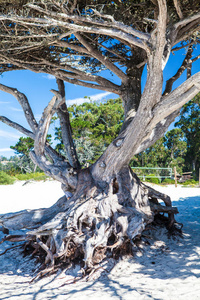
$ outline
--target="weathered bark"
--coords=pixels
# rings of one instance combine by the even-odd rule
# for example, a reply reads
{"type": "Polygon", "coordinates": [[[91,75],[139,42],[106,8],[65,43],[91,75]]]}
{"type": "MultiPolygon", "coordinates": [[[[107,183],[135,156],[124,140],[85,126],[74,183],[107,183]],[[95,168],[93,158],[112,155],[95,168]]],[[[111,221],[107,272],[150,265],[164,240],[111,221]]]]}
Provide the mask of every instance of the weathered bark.
{"type": "Polygon", "coordinates": [[[62,136],[63,143],[65,147],[67,155],[67,157],[71,166],[76,169],[80,169],[80,164],[77,155],[75,147],[72,136],[72,130],[69,118],[69,114],[65,100],[65,89],[63,80],[57,79],[58,88],[61,96],[63,98],[64,102],[57,110],[57,114],[60,120],[60,124],[61,128],[62,136]]]}

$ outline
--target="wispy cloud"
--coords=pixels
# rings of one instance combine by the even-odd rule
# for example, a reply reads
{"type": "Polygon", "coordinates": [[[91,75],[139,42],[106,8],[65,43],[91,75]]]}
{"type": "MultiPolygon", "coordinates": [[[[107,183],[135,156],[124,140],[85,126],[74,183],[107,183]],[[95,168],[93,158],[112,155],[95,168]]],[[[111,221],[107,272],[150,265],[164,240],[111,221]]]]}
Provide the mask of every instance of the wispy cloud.
{"type": "Polygon", "coordinates": [[[0,101],[0,104],[9,104],[11,102],[5,101],[0,101]]]}
{"type": "Polygon", "coordinates": [[[43,77],[49,80],[54,80],[55,78],[56,77],[50,74],[46,74],[48,75],[43,75],[43,77]]]}
{"type": "Polygon", "coordinates": [[[74,104],[78,104],[78,105],[82,104],[86,102],[95,101],[100,101],[104,99],[108,96],[112,94],[111,92],[103,92],[105,93],[101,93],[89,96],[89,98],[84,98],[84,97],[72,99],[67,100],[67,104],[68,106],[74,104]]]}
{"type": "Polygon", "coordinates": [[[0,152],[13,152],[13,150],[9,148],[0,148],[0,152]]]}
{"type": "Polygon", "coordinates": [[[16,134],[6,131],[0,130],[0,137],[3,137],[5,139],[14,140],[18,140],[19,139],[21,135],[16,134]]]}
{"type": "Polygon", "coordinates": [[[11,107],[9,107],[10,110],[18,112],[23,112],[23,110],[19,108],[11,107]]]}
{"type": "Polygon", "coordinates": [[[42,115],[43,114],[36,114],[35,117],[36,120],[39,121],[41,119],[42,115]]]}

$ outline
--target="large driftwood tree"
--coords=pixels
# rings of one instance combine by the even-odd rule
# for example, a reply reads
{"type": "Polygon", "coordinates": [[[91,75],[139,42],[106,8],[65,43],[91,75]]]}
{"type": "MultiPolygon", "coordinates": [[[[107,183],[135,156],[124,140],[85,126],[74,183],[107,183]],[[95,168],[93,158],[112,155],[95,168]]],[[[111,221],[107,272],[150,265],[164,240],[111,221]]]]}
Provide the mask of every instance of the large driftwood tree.
{"type": "Polygon", "coordinates": [[[172,207],[170,198],[142,184],[129,168],[129,161],[133,156],[149,147],[162,136],[178,114],[181,107],[200,91],[200,71],[191,77],[191,66],[199,57],[193,55],[193,47],[198,41],[200,14],[198,1],[159,0],[93,1],[85,0],[55,1],[13,1],[0,1],[0,64],[1,72],[23,69],[51,74],[57,78],[58,91],[52,91],[55,95],[44,111],[39,124],[35,119],[26,96],[14,88],[0,85],[0,89],[16,97],[23,109],[31,131],[1,115],[0,120],[34,139],[35,143],[31,158],[45,173],[62,183],[63,190],[74,194],[68,201],[64,196],[50,209],[40,211],[40,217],[35,218],[35,211],[1,216],[1,224],[6,228],[32,228],[24,237],[7,235],[4,240],[26,240],[32,242],[35,248],[38,245],[46,251],[46,264],[53,268],[56,261],[63,259],[68,262],[77,257],[84,259],[86,268],[91,269],[106,256],[109,251],[122,248],[134,243],[134,239],[140,235],[147,225],[153,221],[155,214],[162,212],[168,213],[170,229],[174,226],[176,209],[172,207]],[[72,138],[72,133],[65,98],[64,81],[78,85],[116,93],[122,98],[124,107],[124,123],[120,133],[94,165],[86,169],[81,169],[72,138]],[[67,155],[67,159],[57,154],[45,141],[51,119],[55,112],[59,116],[62,132],[62,136],[67,155]],[[163,71],[172,51],[178,51],[184,47],[186,52],[183,61],[176,74],[165,83],[163,81],[163,71]],[[121,83],[117,84],[103,77],[101,71],[107,68],[120,79],[121,83]],[[173,91],[173,84],[187,68],[187,80],[173,91]],[[147,78],[143,93],[141,93],[141,78],[145,64],[147,67],[147,78]],[[159,199],[164,201],[165,206],[159,205],[159,199]]]}

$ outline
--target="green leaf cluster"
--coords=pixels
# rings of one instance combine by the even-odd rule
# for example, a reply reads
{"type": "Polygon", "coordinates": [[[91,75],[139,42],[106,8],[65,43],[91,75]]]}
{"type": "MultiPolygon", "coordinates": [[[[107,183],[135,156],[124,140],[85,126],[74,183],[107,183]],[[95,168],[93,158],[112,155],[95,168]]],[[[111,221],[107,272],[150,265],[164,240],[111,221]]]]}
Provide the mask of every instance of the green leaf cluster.
{"type": "MultiPolygon", "coordinates": [[[[70,119],[73,130],[73,138],[76,146],[79,159],[81,164],[85,165],[88,163],[93,163],[103,152],[106,148],[113,140],[118,135],[122,125],[124,113],[121,98],[111,99],[105,102],[86,102],[80,105],[75,104],[69,107],[68,110],[70,114],[70,119]]],[[[61,134],[61,130],[60,127],[55,127],[55,139],[60,142],[56,145],[56,150],[63,154],[64,150],[61,134]]]]}
{"type": "Polygon", "coordinates": [[[180,115],[178,122],[176,122],[175,126],[179,128],[183,132],[187,146],[187,151],[185,157],[185,165],[184,169],[187,171],[194,171],[194,172],[197,178],[200,166],[200,92],[199,94],[186,104],[185,104],[181,110],[180,115]]]}
{"type": "Polygon", "coordinates": [[[6,173],[2,171],[0,171],[0,185],[9,185],[14,183],[15,179],[11,177],[11,176],[6,173]]]}
{"type": "Polygon", "coordinates": [[[154,145],[147,149],[143,152],[135,156],[131,162],[131,166],[136,167],[149,167],[172,168],[176,166],[178,173],[182,173],[184,165],[186,150],[187,152],[187,144],[184,139],[184,135],[181,129],[177,128],[167,132],[165,136],[157,141],[154,145]]]}

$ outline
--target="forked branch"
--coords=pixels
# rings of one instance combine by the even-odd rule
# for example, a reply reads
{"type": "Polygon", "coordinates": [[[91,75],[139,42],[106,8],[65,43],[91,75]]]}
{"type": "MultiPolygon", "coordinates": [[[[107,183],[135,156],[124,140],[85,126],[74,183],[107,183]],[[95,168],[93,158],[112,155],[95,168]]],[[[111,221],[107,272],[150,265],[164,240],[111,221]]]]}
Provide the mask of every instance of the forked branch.
{"type": "Polygon", "coordinates": [[[173,84],[182,74],[187,68],[190,63],[191,63],[191,59],[193,50],[193,48],[194,47],[190,46],[187,51],[186,55],[180,67],[176,73],[176,74],[171,77],[171,78],[167,80],[165,90],[163,93],[163,95],[166,95],[170,93],[172,89],[173,84]]]}

